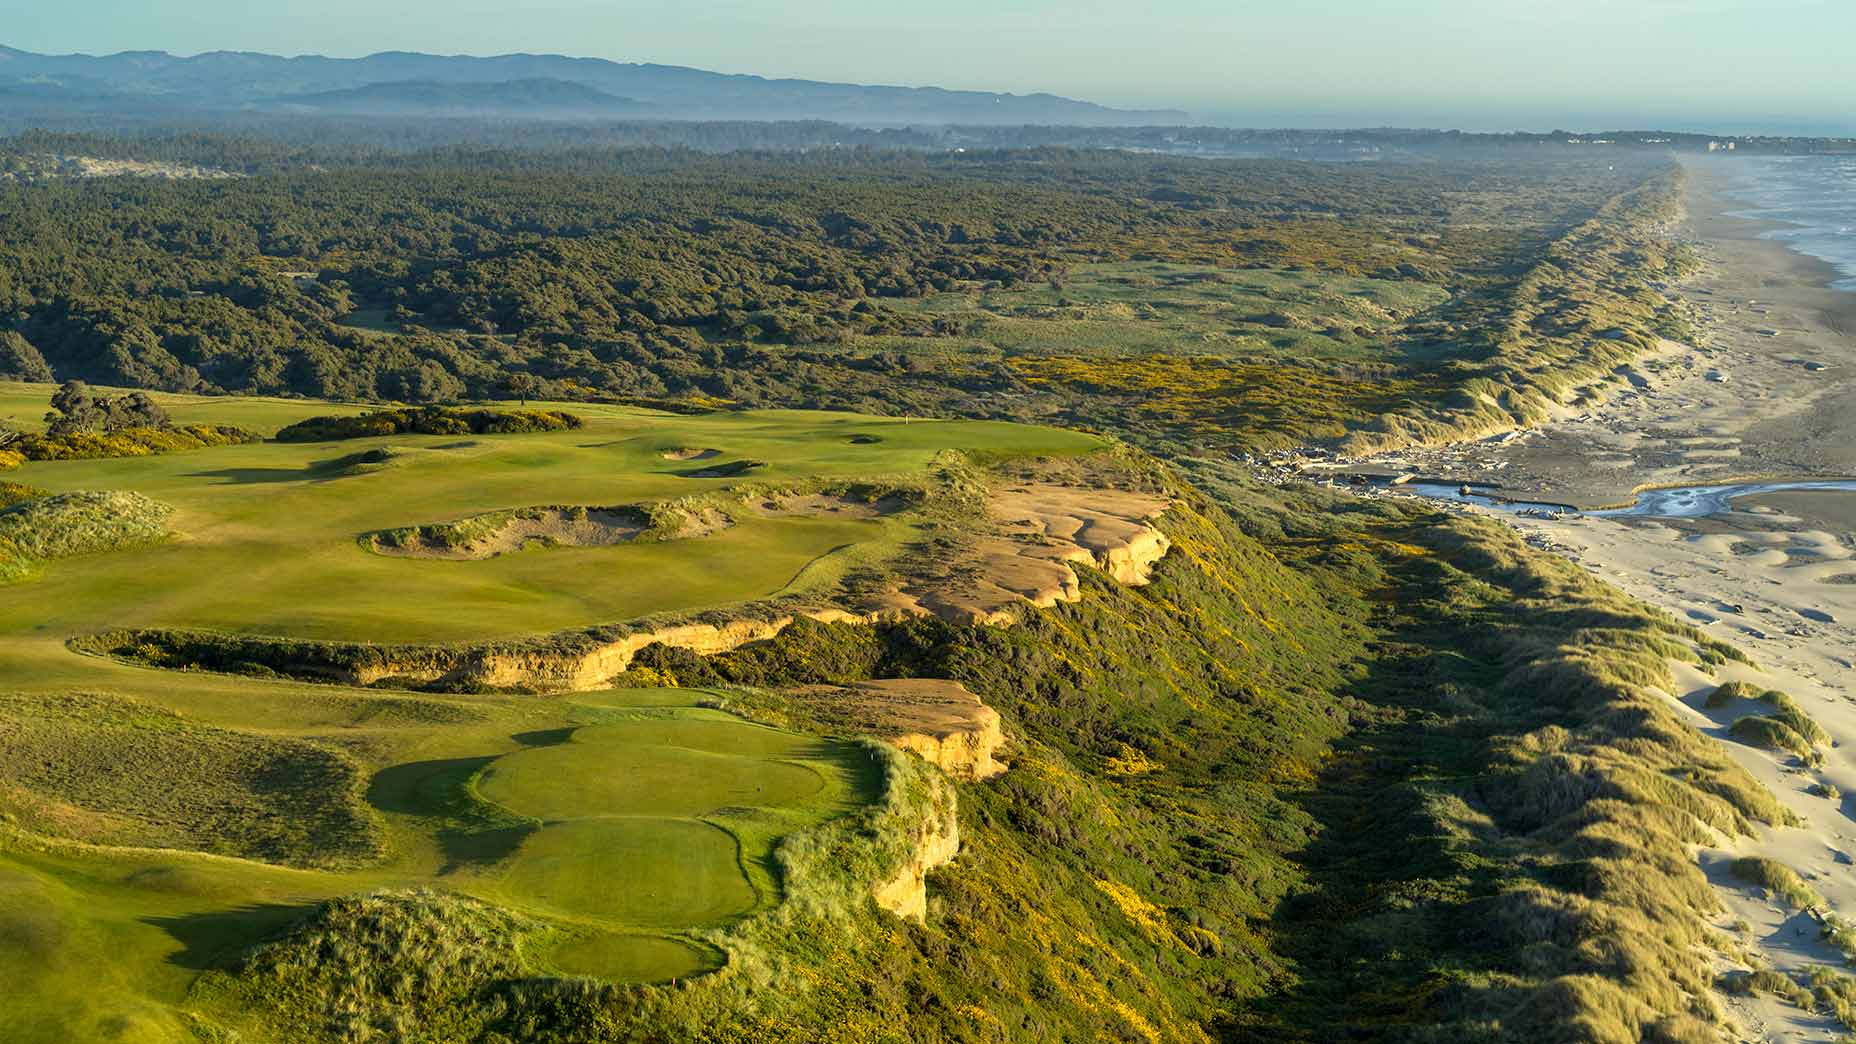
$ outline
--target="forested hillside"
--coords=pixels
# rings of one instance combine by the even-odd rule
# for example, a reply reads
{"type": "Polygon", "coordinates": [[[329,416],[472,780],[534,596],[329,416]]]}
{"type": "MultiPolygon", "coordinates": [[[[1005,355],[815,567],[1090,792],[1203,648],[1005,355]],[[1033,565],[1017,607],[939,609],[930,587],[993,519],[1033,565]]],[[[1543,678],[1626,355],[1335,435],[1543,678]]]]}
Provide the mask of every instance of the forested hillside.
{"type": "MultiPolygon", "coordinates": [[[[1387,413],[1431,412],[1428,423],[1391,428],[1427,438],[1478,399],[1461,394],[1475,378],[1501,385],[1541,360],[1581,354],[1602,331],[1621,327],[1626,354],[1671,320],[1647,281],[1679,260],[1649,231],[1668,214],[1666,170],[1651,160],[1604,168],[1562,162],[1354,165],[1194,161],[1058,151],[929,156],[873,153],[711,158],[648,150],[555,155],[453,151],[216,180],[60,179],[0,186],[0,205],[12,218],[0,232],[0,375],[177,390],[440,402],[496,395],[525,374],[550,398],[635,398],[703,406],[811,406],[1074,421],[1130,396],[1131,424],[1248,448],[1334,439],[1387,413]],[[1523,299],[1589,297],[1594,271],[1626,282],[1577,316],[1541,317],[1523,299]],[[1216,271],[1269,273],[1245,308],[1215,307],[1216,271]],[[1633,264],[1544,269],[1557,251],[1592,255],[1613,249],[1633,264]],[[1153,357],[1189,360],[1158,385],[1141,368],[1153,357]],[[1307,398],[1283,421],[1285,381],[1307,398]],[[1186,296],[1167,303],[1147,300],[1173,287],[1186,296]],[[1127,275],[1126,264],[1178,266],[1127,275]],[[1648,183],[1624,208],[1609,201],[1648,183]]],[[[1532,393],[1523,389],[1508,411],[1525,416],[1532,393]]]]}

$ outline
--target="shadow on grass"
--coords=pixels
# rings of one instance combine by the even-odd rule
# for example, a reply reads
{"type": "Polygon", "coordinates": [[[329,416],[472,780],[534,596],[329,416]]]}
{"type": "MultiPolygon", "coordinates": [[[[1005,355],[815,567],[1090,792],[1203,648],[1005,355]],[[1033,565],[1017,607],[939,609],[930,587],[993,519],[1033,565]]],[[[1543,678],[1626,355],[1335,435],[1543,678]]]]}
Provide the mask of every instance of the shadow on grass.
{"type": "Polygon", "coordinates": [[[171,917],[150,917],[143,921],[164,931],[182,945],[180,950],[168,956],[167,962],[196,972],[228,967],[254,945],[276,936],[308,917],[320,905],[316,903],[300,904],[255,904],[228,910],[171,917]]]}
{"type": "MultiPolygon", "coordinates": [[[[1271,914],[1271,937],[1294,968],[1290,986],[1248,1006],[1253,1024],[1233,1028],[1223,1039],[1240,1043],[1420,1040],[1445,1012],[1496,1009],[1514,1003],[1506,983],[1517,957],[1490,924],[1493,903],[1504,890],[1541,873],[1525,855],[1524,830],[1500,809],[1503,786],[1491,757],[1495,737],[1528,728],[1529,708],[1517,708],[1502,690],[1505,665],[1465,618],[1405,610],[1381,619],[1375,658],[1347,694],[1357,701],[1352,732],[1335,743],[1310,787],[1292,799],[1316,824],[1310,841],[1290,856],[1306,872],[1305,887],[1281,900],[1271,914]],[[1439,821],[1440,809],[1458,804],[1472,816],[1489,816],[1487,827],[1454,829],[1439,821]]],[[[1437,596],[1435,576],[1421,560],[1397,575],[1403,600],[1437,596]]],[[[1568,613],[1543,626],[1571,627],[1568,613]]]]}
{"type": "Polygon", "coordinates": [[[302,482],[318,483],[375,473],[393,461],[396,454],[385,449],[373,449],[313,462],[300,468],[227,468],[189,473],[188,477],[220,479],[222,484],[260,484],[302,482]]]}
{"type": "MultiPolygon", "coordinates": [[[[438,873],[444,876],[469,866],[496,863],[514,854],[524,840],[540,826],[537,822],[515,815],[475,797],[469,786],[474,775],[498,759],[495,755],[412,762],[383,769],[370,780],[367,802],[382,811],[435,821],[435,837],[446,860],[438,873]]],[[[525,734],[542,737],[559,729],[525,734]]]]}
{"type": "Polygon", "coordinates": [[[671,473],[679,477],[705,479],[735,478],[765,468],[765,462],[748,459],[673,471],[671,473]]]}

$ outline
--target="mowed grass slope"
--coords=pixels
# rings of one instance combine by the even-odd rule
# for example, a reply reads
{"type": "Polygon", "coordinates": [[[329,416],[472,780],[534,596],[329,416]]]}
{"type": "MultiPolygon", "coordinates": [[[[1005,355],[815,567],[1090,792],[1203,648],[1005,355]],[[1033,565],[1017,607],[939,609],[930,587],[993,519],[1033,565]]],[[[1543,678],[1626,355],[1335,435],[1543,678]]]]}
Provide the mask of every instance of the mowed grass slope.
{"type": "MultiPolygon", "coordinates": [[[[1089,452],[1099,444],[1087,436],[1008,424],[916,422],[825,413],[754,413],[685,417],[627,408],[569,406],[587,421],[575,432],[458,438],[406,436],[321,444],[248,444],[134,459],[29,463],[6,478],[46,492],[129,491],[172,506],[168,537],[152,545],[45,560],[28,579],[0,587],[0,742],[9,760],[0,777],[0,981],[8,982],[4,1040],[192,1042],[194,1009],[256,1041],[290,1040],[290,1028],[251,1023],[194,991],[198,979],[341,897],[431,887],[484,899],[531,924],[538,967],[617,981],[654,981],[696,974],[723,959],[699,934],[779,901],[778,844],[874,799],[882,778],[863,749],[765,728],[696,705],[714,697],[695,690],[579,694],[571,701],[509,696],[436,697],[133,667],[67,650],[67,638],[112,627],[189,627],[383,641],[478,639],[614,621],[656,610],[695,610],[777,595],[836,555],[879,560],[908,535],[906,516],[858,520],[744,516],[737,526],[703,538],[610,547],[530,549],[484,561],[415,560],[371,554],[357,539],[365,532],[536,504],[614,505],[718,490],[733,481],[683,474],[734,461],[757,460],[756,483],[911,476],[950,448],[988,457],[1089,452]],[[384,466],[348,467],[343,458],[388,447],[384,466]],[[672,452],[694,448],[720,451],[695,463],[672,452]]],[[[267,434],[305,417],[351,409],[324,403],[159,396],[178,421],[238,424],[267,434]]],[[[51,394],[49,385],[0,385],[0,413],[29,426],[51,394]]]]}

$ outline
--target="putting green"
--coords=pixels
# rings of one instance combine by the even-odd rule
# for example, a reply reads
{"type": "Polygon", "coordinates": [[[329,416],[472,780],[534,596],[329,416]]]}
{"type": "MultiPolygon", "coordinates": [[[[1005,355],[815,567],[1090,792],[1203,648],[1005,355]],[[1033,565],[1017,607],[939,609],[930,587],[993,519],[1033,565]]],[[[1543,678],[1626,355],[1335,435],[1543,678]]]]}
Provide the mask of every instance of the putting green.
{"type": "Polygon", "coordinates": [[[623,982],[647,982],[685,978],[716,967],[720,957],[683,941],[655,936],[600,933],[564,942],[547,951],[544,958],[552,967],[567,975],[581,975],[623,982]]]}
{"type": "MultiPolygon", "coordinates": [[[[771,857],[774,824],[797,817],[818,821],[857,806],[862,785],[853,776],[855,748],[754,724],[707,709],[582,710],[599,723],[541,737],[552,742],[511,752],[481,767],[469,783],[476,797],[539,823],[504,864],[485,872],[499,889],[565,916],[645,928],[690,927],[716,924],[747,913],[772,896],[764,870],[771,857]]],[[[582,968],[595,959],[595,950],[575,951],[582,968]]]]}
{"type": "Polygon", "coordinates": [[[477,783],[478,794],[517,813],[550,821],[598,815],[702,816],[728,806],[771,806],[798,803],[819,793],[826,783],[813,768],[755,757],[763,753],[797,753],[808,744],[804,739],[738,722],[670,722],[593,726],[579,730],[569,744],[522,751],[504,757],[484,769],[477,783]],[[666,745],[681,739],[691,746],[666,745]]]}
{"type": "Polygon", "coordinates": [[[529,839],[502,878],[507,890],[558,914],[591,916],[652,928],[700,927],[724,921],[753,910],[758,894],[741,869],[737,838],[719,827],[692,820],[633,817],[577,820],[544,828],[529,839]]]}

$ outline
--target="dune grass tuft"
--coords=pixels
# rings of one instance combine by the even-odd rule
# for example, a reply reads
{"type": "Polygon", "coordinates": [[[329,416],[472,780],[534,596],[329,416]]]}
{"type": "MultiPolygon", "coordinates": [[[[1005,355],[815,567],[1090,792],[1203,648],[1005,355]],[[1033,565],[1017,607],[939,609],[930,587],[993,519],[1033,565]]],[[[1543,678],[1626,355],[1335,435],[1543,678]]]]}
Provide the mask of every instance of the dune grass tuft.
{"type": "Polygon", "coordinates": [[[1731,866],[1734,877],[1784,898],[1793,907],[1803,911],[1823,906],[1823,898],[1791,869],[1778,861],[1763,857],[1743,857],[1735,860],[1731,866]]]}
{"type": "Polygon", "coordinates": [[[126,548],[161,540],[166,534],[165,524],[173,509],[138,493],[113,491],[66,493],[32,499],[0,511],[0,584],[25,579],[45,560],[126,548]]]}

